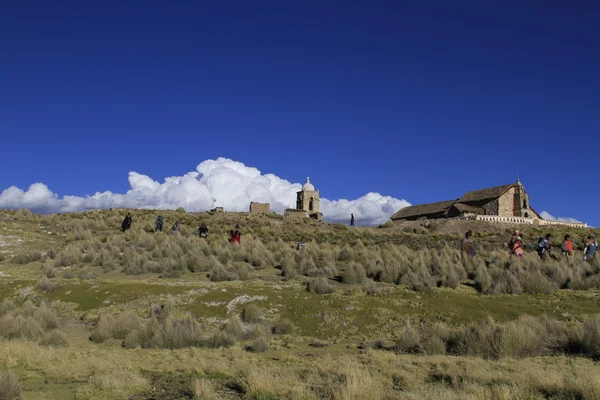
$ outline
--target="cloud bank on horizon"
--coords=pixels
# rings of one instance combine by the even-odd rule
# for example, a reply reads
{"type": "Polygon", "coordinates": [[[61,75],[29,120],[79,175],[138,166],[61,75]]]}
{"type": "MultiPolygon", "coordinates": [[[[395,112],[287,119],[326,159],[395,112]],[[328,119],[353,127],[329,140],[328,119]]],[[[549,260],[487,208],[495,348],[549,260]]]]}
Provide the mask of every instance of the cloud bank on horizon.
{"type": "Polygon", "coordinates": [[[542,211],[539,216],[546,220],[554,221],[558,221],[572,223],[580,223],[582,222],[574,218],[562,217],[555,217],[549,213],[545,211],[542,211]]]}
{"type": "MultiPolygon", "coordinates": [[[[181,207],[188,211],[205,211],[212,208],[212,198],[216,199],[216,205],[223,207],[227,211],[247,211],[251,201],[270,203],[272,211],[282,213],[287,208],[295,208],[296,192],[302,189],[302,183],[292,183],[273,174],[263,174],[257,169],[236,161],[222,157],[215,160],[205,160],[197,166],[196,171],[189,172],[181,176],[169,177],[160,183],[147,176],[133,171],[129,173],[130,190],[123,194],[107,191],[84,197],[66,195],[61,198],[42,183],[34,183],[26,190],[13,186],[0,193],[0,208],[9,209],[28,209],[37,213],[60,213],[82,211],[94,209],[123,208],[174,209],[181,207]]],[[[340,199],[336,200],[321,199],[321,211],[324,215],[324,219],[331,222],[349,222],[350,213],[354,213],[359,225],[373,225],[385,223],[394,212],[411,204],[405,200],[371,192],[355,200],[340,199]]]]}

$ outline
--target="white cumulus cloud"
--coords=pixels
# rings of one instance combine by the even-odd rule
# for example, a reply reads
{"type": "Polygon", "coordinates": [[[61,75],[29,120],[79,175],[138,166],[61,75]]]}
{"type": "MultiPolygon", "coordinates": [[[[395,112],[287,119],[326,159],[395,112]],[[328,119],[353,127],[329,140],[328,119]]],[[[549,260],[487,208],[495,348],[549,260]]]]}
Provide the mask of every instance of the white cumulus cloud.
{"type": "Polygon", "coordinates": [[[554,221],[558,221],[572,223],[580,223],[582,222],[574,218],[564,217],[560,217],[556,218],[552,215],[546,211],[542,211],[540,214],[540,218],[541,217],[545,220],[554,221]]]}
{"type": "MultiPolygon", "coordinates": [[[[282,213],[287,208],[295,208],[296,192],[302,189],[301,183],[292,183],[273,174],[263,174],[257,169],[226,158],[204,161],[197,166],[196,171],[189,172],[181,176],[168,177],[161,183],[147,176],[134,172],[129,173],[129,190],[122,194],[106,191],[83,197],[66,195],[61,198],[42,183],[35,183],[25,190],[13,186],[0,193],[0,208],[9,209],[17,209],[26,208],[39,213],[73,212],[95,209],[124,208],[174,209],[182,206],[188,211],[206,211],[212,207],[212,198],[216,198],[216,205],[223,207],[227,211],[247,211],[251,201],[270,203],[272,211],[282,213]]],[[[373,225],[386,222],[395,211],[411,204],[406,201],[375,193],[369,193],[355,200],[340,199],[336,200],[321,199],[321,207],[325,220],[333,222],[348,222],[350,213],[354,213],[359,225],[373,225]]]]}

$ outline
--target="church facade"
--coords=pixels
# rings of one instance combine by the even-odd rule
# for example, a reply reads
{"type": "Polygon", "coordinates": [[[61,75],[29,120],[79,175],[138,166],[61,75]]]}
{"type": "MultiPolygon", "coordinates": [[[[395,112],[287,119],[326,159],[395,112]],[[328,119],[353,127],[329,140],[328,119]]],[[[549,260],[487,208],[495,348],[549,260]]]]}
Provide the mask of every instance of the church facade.
{"type": "Polygon", "coordinates": [[[285,212],[285,216],[292,217],[304,217],[314,219],[318,221],[322,221],[323,215],[320,211],[320,194],[310,182],[310,180],[307,176],[307,180],[300,191],[297,192],[296,203],[296,209],[287,209],[285,212]]]}
{"type": "Polygon", "coordinates": [[[406,207],[399,210],[390,218],[394,221],[401,220],[411,220],[445,218],[451,218],[483,216],[516,217],[530,219],[542,219],[538,213],[531,207],[528,194],[521,182],[518,179],[516,183],[467,192],[462,197],[458,199],[406,207]]]}

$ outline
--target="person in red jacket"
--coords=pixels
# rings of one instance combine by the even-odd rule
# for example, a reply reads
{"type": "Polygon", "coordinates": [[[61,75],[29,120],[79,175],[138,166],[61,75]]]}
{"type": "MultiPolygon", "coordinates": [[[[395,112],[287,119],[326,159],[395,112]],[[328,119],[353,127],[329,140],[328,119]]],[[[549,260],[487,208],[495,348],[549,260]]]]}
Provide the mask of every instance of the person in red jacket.
{"type": "Polygon", "coordinates": [[[570,235],[567,234],[565,237],[563,242],[561,246],[562,255],[568,257],[572,257],[574,254],[574,247],[570,235]]]}
{"type": "Polygon", "coordinates": [[[231,244],[235,243],[240,244],[241,235],[242,235],[240,231],[239,230],[239,225],[238,223],[235,230],[230,230],[230,242],[231,244]]]}
{"type": "Polygon", "coordinates": [[[523,257],[524,252],[522,239],[519,235],[514,241],[512,249],[511,254],[517,257],[523,257]]]}

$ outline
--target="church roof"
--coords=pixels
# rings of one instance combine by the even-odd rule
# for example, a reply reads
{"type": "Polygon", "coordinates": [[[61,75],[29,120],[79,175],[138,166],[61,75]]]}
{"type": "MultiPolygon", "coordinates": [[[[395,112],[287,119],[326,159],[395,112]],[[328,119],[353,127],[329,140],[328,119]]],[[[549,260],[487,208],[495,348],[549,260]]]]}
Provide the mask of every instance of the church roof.
{"type": "Polygon", "coordinates": [[[471,206],[466,204],[458,203],[456,203],[452,205],[452,206],[462,213],[466,213],[483,214],[483,209],[478,207],[471,206]]]}
{"type": "Polygon", "coordinates": [[[490,200],[498,198],[508,191],[510,189],[517,185],[515,184],[510,184],[506,185],[499,186],[478,190],[470,191],[463,195],[458,201],[462,203],[475,202],[477,201],[490,200]]]}
{"type": "Polygon", "coordinates": [[[391,218],[392,220],[409,218],[417,216],[424,216],[434,214],[443,213],[457,201],[455,200],[449,200],[447,201],[417,205],[405,207],[396,212],[391,218]]]}
{"type": "Polygon", "coordinates": [[[303,185],[302,190],[305,191],[315,191],[315,190],[314,186],[310,183],[309,177],[307,177],[306,183],[303,185]]]}

